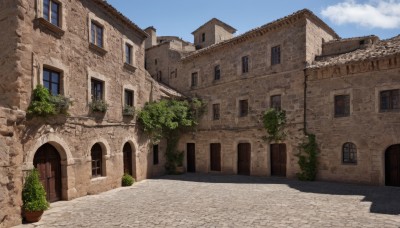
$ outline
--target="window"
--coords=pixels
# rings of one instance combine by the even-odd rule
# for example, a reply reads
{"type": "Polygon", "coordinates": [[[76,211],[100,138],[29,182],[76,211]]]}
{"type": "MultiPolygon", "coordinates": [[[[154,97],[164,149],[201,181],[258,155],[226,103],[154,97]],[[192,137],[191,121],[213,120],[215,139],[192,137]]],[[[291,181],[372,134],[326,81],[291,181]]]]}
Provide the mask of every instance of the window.
{"type": "Polygon", "coordinates": [[[99,47],[103,48],[103,27],[96,23],[97,22],[92,21],[91,24],[91,43],[99,47]]]}
{"type": "Polygon", "coordinates": [[[124,96],[125,104],[123,105],[133,107],[134,105],[134,95],[133,91],[129,90],[124,90],[124,96]]]}
{"type": "Polygon", "coordinates": [[[219,120],[220,118],[220,104],[213,104],[213,120],[219,120]]]}
{"type": "Polygon", "coordinates": [[[60,73],[55,71],[44,68],[43,71],[43,83],[44,87],[48,89],[50,91],[51,95],[53,95],[55,96],[60,94],[61,80],[60,73]]]}
{"type": "Polygon", "coordinates": [[[240,114],[239,112],[240,117],[244,117],[248,115],[248,100],[240,100],[239,103],[239,108],[240,114]]]}
{"type": "Polygon", "coordinates": [[[159,149],[158,145],[153,145],[153,164],[155,165],[159,164],[159,149]]]}
{"type": "Polygon", "coordinates": [[[276,110],[281,110],[281,95],[273,95],[275,96],[271,96],[271,105],[270,107],[276,110]]]}
{"type": "Polygon", "coordinates": [[[221,171],[221,144],[219,143],[211,143],[210,146],[210,170],[213,171],[221,171]]]}
{"type": "Polygon", "coordinates": [[[162,71],[158,71],[157,73],[157,77],[156,80],[160,82],[162,81],[162,71]]]}
{"type": "Polygon", "coordinates": [[[102,149],[100,145],[101,144],[96,143],[92,148],[91,150],[92,166],[92,178],[99,177],[103,175],[102,170],[102,149]]]}
{"type": "Polygon", "coordinates": [[[132,65],[133,64],[132,59],[132,46],[128,44],[125,44],[125,63],[132,65]]]}
{"type": "Polygon", "coordinates": [[[60,5],[58,2],[51,0],[43,0],[43,18],[48,21],[52,24],[57,26],[60,27],[60,5]]]}
{"type": "Polygon", "coordinates": [[[220,78],[220,73],[221,73],[220,69],[220,65],[216,65],[218,66],[215,66],[214,71],[214,80],[219,80],[220,78]]]}
{"type": "Polygon", "coordinates": [[[357,149],[355,144],[348,142],[344,144],[343,145],[342,151],[343,155],[343,163],[356,164],[357,162],[357,149]]]}
{"type": "Polygon", "coordinates": [[[92,78],[91,81],[91,95],[92,100],[103,100],[103,95],[104,91],[103,86],[104,88],[104,83],[102,81],[95,79],[92,78]]]}
{"type": "Polygon", "coordinates": [[[249,72],[249,67],[248,65],[249,61],[249,57],[247,56],[243,56],[242,59],[242,73],[246,73],[249,72]]]}
{"type": "Polygon", "coordinates": [[[158,60],[156,58],[155,60],[155,65],[157,65],[158,64],[158,60]]]}
{"type": "Polygon", "coordinates": [[[400,111],[400,89],[395,89],[397,90],[391,90],[381,91],[380,94],[380,110],[381,112],[396,111],[400,111]]]}
{"type": "Polygon", "coordinates": [[[198,74],[199,73],[196,72],[192,73],[191,82],[191,86],[194,87],[198,85],[198,74]]]}
{"type": "Polygon", "coordinates": [[[205,33],[202,33],[201,37],[201,41],[204,42],[205,42],[205,33]]]}
{"type": "Polygon", "coordinates": [[[273,65],[280,64],[281,60],[281,53],[280,46],[276,46],[271,48],[271,65],[273,65]]]}
{"type": "Polygon", "coordinates": [[[345,117],[350,115],[350,95],[338,95],[334,97],[334,101],[335,117],[345,117]]]}

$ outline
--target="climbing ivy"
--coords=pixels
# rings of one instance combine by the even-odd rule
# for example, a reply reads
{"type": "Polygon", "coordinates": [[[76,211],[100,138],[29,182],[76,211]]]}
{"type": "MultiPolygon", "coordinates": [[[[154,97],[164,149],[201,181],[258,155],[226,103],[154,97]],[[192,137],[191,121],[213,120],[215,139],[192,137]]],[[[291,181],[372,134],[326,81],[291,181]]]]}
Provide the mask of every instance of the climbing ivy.
{"type": "Polygon", "coordinates": [[[300,173],[297,173],[299,180],[306,181],[314,181],[316,177],[317,171],[317,162],[318,146],[316,142],[316,138],[315,135],[311,134],[306,134],[306,141],[300,144],[299,147],[299,153],[295,155],[299,158],[298,163],[300,167],[301,171],[300,173]]]}
{"type": "Polygon", "coordinates": [[[286,114],[284,110],[277,110],[273,108],[272,108],[265,111],[263,117],[263,122],[264,128],[267,130],[268,136],[264,138],[269,141],[279,141],[285,138],[285,134],[283,130],[286,124],[286,114]]]}

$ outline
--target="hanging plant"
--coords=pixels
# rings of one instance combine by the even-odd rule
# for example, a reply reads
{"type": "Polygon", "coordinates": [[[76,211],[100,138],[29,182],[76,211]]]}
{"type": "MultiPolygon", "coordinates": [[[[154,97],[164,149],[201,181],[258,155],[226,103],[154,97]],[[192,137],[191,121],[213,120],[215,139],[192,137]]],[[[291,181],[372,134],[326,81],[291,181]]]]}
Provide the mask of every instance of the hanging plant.
{"type": "Polygon", "coordinates": [[[286,115],[285,111],[281,110],[277,110],[273,108],[271,108],[264,112],[263,119],[263,123],[264,127],[267,131],[268,135],[265,139],[265,140],[272,141],[279,141],[284,139],[286,135],[285,134],[283,130],[284,130],[286,123],[286,115]]]}
{"type": "Polygon", "coordinates": [[[33,115],[40,116],[44,117],[59,114],[68,114],[68,109],[72,103],[69,98],[67,98],[61,95],[53,96],[50,94],[49,90],[42,85],[38,85],[33,91],[33,95],[32,100],[29,106],[27,111],[28,115],[33,115]]]}

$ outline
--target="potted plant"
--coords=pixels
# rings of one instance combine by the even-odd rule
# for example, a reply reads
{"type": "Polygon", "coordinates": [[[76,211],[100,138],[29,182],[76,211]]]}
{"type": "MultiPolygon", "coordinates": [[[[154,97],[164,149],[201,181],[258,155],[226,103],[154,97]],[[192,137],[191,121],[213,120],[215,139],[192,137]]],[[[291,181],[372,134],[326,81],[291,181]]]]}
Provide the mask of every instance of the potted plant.
{"type": "Polygon", "coordinates": [[[38,222],[41,218],[43,212],[49,208],[49,204],[46,199],[46,192],[43,186],[40,182],[38,170],[34,169],[30,171],[25,181],[22,192],[22,198],[23,204],[22,208],[24,212],[25,218],[27,222],[38,222]]]}
{"type": "Polygon", "coordinates": [[[122,111],[123,116],[130,117],[134,117],[135,115],[135,108],[132,106],[127,105],[125,106],[124,107],[122,111]]]}
{"type": "Polygon", "coordinates": [[[90,108],[92,112],[105,113],[107,110],[109,105],[104,101],[100,99],[94,99],[89,105],[90,108]]]}
{"type": "Polygon", "coordinates": [[[135,181],[135,179],[130,175],[126,173],[125,173],[122,178],[122,184],[121,182],[122,186],[126,187],[129,186],[131,186],[135,181]]]}

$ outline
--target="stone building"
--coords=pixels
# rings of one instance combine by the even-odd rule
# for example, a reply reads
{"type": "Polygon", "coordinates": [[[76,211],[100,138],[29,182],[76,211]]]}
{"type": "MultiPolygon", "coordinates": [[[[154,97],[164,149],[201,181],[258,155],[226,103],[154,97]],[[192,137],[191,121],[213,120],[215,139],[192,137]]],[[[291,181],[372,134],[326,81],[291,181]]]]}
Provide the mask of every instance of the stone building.
{"type": "Polygon", "coordinates": [[[164,97],[179,96],[179,94],[165,86],[158,84],[144,69],[145,40],[148,35],[141,29],[103,0],[36,0],[32,1],[18,0],[1,0],[0,5],[0,93],[0,227],[7,227],[21,222],[20,214],[22,181],[25,172],[35,167],[39,169],[49,201],[68,200],[89,194],[94,194],[120,186],[123,173],[131,173],[138,181],[164,173],[163,144],[153,150],[147,138],[137,127],[135,118],[125,115],[124,108],[128,106],[140,109],[146,102],[164,97]],[[70,98],[74,104],[68,110],[69,116],[62,115],[46,118],[32,116],[26,117],[26,111],[31,101],[33,89],[42,84],[54,94],[70,98]],[[106,113],[96,113],[90,108],[90,104],[96,102],[109,105],[106,113]]]}

